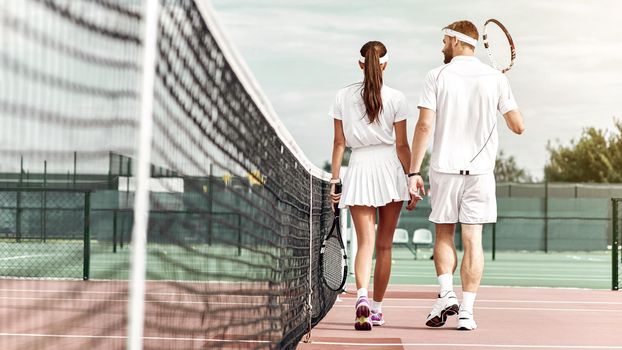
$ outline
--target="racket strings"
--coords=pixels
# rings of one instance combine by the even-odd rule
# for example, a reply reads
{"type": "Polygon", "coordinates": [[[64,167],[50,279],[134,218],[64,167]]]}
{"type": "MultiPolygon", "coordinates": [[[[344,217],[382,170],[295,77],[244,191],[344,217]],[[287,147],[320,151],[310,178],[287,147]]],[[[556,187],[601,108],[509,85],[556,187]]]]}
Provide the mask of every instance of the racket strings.
{"type": "Polygon", "coordinates": [[[325,245],[322,264],[323,272],[323,276],[328,287],[334,290],[340,289],[344,278],[344,254],[338,237],[334,236],[325,241],[325,245]]]}

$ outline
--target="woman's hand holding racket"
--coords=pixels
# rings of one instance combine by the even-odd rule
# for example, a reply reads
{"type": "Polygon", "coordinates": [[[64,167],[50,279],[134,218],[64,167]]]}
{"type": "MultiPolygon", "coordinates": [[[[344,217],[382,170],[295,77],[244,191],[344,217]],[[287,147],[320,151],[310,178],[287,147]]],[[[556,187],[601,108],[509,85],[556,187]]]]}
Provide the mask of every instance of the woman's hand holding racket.
{"type": "Polygon", "coordinates": [[[331,195],[332,207],[335,213],[332,226],[330,230],[324,238],[321,245],[319,258],[321,271],[322,279],[326,287],[333,291],[343,291],[347,276],[347,256],[342,238],[340,222],[340,213],[338,207],[338,202],[341,195],[342,186],[340,182],[336,184],[331,184],[331,195]]]}
{"type": "Polygon", "coordinates": [[[332,205],[333,203],[333,210],[335,209],[334,206],[335,205],[339,203],[341,196],[341,183],[335,184],[336,183],[331,183],[330,193],[331,201],[332,205]],[[338,186],[339,188],[336,187],[338,186]]]}

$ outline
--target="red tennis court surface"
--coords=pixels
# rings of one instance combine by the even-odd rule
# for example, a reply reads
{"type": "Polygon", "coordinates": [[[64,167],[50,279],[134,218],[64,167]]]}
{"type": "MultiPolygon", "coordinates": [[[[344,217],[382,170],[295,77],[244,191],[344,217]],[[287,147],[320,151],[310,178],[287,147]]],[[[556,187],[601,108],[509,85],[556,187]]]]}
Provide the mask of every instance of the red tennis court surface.
{"type": "MultiPolygon", "coordinates": [[[[125,349],[127,329],[128,281],[100,281],[22,280],[0,279],[0,350],[71,349],[89,350],[98,349],[125,349]]],[[[165,350],[176,349],[266,348],[279,341],[279,329],[266,331],[263,322],[269,322],[271,317],[267,310],[266,287],[262,284],[217,283],[167,282],[149,281],[146,286],[144,348],[165,350]],[[260,316],[261,321],[248,323],[250,314],[260,316]]],[[[276,297],[274,303],[281,303],[276,297]]]]}
{"type": "MultiPolygon", "coordinates": [[[[433,329],[425,326],[425,319],[436,297],[436,286],[401,286],[390,287],[383,304],[383,311],[387,323],[370,331],[355,331],[353,327],[355,295],[343,295],[323,321],[313,329],[310,343],[300,343],[298,350],[334,349],[338,350],[351,349],[363,350],[382,349],[392,350],[403,349],[610,349],[622,349],[622,293],[602,290],[484,287],[480,289],[475,307],[475,317],[479,328],[475,331],[459,331],[455,329],[457,318],[452,316],[444,327],[433,329]]],[[[457,290],[459,299],[462,294],[457,290]]]]}
{"type": "MultiPolygon", "coordinates": [[[[424,326],[424,320],[434,301],[436,286],[406,286],[391,286],[383,305],[387,324],[365,333],[353,330],[354,295],[343,295],[327,316],[312,332],[311,343],[299,343],[298,350],[329,349],[391,350],[398,349],[622,349],[622,293],[602,290],[483,287],[478,294],[475,313],[479,329],[472,332],[455,331],[455,316],[444,328],[432,329],[424,326]]],[[[23,349],[124,349],[126,341],[127,305],[127,282],[102,281],[0,280],[0,350],[23,349]]],[[[278,340],[277,334],[250,335],[257,330],[255,325],[244,324],[215,333],[206,331],[206,322],[216,322],[215,315],[226,318],[239,317],[240,310],[260,312],[265,301],[262,296],[237,293],[229,286],[223,286],[218,294],[195,294],[200,289],[195,285],[190,292],[187,284],[176,285],[163,282],[151,282],[147,284],[145,327],[145,349],[163,349],[260,348],[278,340]],[[206,320],[205,311],[207,303],[210,308],[206,320]],[[174,306],[161,309],[162,304],[174,306]]],[[[260,293],[265,287],[254,286],[260,293]]],[[[248,292],[248,286],[241,289],[248,292]]]]}

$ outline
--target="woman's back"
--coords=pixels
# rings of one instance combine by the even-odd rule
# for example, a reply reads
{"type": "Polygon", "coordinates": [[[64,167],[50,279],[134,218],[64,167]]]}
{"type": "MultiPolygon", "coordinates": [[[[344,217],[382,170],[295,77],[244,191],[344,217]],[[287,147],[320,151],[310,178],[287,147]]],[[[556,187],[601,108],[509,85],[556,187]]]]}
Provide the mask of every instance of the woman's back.
{"type": "Polygon", "coordinates": [[[366,113],[366,110],[362,95],[362,85],[359,83],[350,85],[338,91],[334,102],[329,111],[329,115],[334,118],[342,120],[344,133],[347,146],[354,148],[383,144],[391,145],[395,143],[394,123],[398,122],[405,119],[409,116],[409,108],[404,94],[400,91],[384,85],[381,87],[382,107],[375,122],[370,123],[366,113]]]}

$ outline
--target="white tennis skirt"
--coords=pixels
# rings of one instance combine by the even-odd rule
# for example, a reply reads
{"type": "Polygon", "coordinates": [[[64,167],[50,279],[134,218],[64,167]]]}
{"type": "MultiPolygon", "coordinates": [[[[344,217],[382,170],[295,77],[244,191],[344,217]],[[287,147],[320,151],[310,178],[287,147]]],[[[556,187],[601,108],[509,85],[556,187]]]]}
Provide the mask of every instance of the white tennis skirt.
{"type": "Polygon", "coordinates": [[[391,202],[406,201],[410,199],[407,184],[407,177],[398,158],[395,145],[382,144],[357,148],[353,149],[345,176],[343,180],[342,195],[339,204],[339,208],[350,206],[362,206],[381,207],[391,202]]]}

